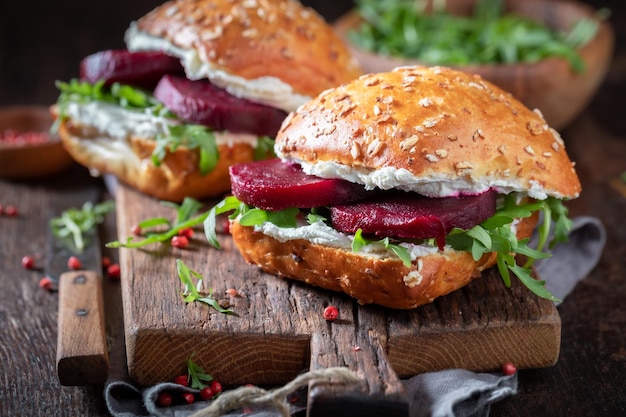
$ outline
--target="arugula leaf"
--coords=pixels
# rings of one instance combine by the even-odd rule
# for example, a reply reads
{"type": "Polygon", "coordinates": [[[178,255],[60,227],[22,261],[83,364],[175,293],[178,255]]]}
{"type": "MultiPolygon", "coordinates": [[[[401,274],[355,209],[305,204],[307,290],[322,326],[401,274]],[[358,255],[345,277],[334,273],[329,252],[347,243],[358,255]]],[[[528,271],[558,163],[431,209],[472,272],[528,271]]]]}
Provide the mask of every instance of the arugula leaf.
{"type": "Polygon", "coordinates": [[[193,356],[195,352],[188,358],[187,362],[188,374],[191,380],[190,387],[196,389],[202,389],[209,385],[204,382],[208,383],[212,382],[214,378],[209,374],[204,371],[204,369],[192,361],[193,356]]]}
{"type": "Polygon", "coordinates": [[[510,286],[510,271],[519,278],[522,283],[538,296],[559,302],[544,286],[544,282],[533,279],[531,275],[531,267],[534,260],[552,256],[542,251],[544,244],[548,241],[552,220],[558,225],[558,238],[555,226],[555,236],[552,242],[561,239],[566,239],[572,223],[567,217],[567,210],[562,201],[554,198],[523,204],[515,204],[515,195],[509,195],[505,197],[504,205],[498,209],[494,217],[468,230],[454,229],[446,238],[446,242],[456,250],[464,250],[472,253],[473,259],[477,260],[486,253],[496,252],[498,269],[506,286],[510,286]],[[539,243],[537,249],[529,248],[527,239],[518,240],[515,234],[509,226],[514,217],[521,218],[530,216],[535,209],[543,212],[544,223],[539,229],[539,243]],[[518,265],[515,260],[514,253],[525,255],[529,261],[523,266],[518,265]],[[512,219],[507,223],[503,222],[508,218],[512,219]]]}
{"type": "Polygon", "coordinates": [[[391,243],[389,238],[387,237],[377,241],[372,241],[365,238],[362,234],[362,230],[360,228],[355,232],[351,247],[353,252],[358,252],[365,246],[371,244],[382,244],[385,248],[390,250],[397,256],[402,260],[404,266],[409,267],[411,266],[411,258],[407,248],[400,245],[394,244],[391,243]]]}
{"type": "Polygon", "coordinates": [[[203,278],[199,273],[190,269],[181,259],[177,259],[176,263],[179,277],[185,288],[182,295],[186,303],[195,302],[200,302],[206,304],[221,313],[228,314],[234,313],[233,310],[228,309],[224,309],[212,295],[214,289],[210,288],[208,294],[201,294],[199,289],[203,278]],[[192,276],[198,279],[196,284],[193,283],[192,276]]]}
{"type": "Polygon", "coordinates": [[[254,150],[254,160],[262,160],[267,159],[270,157],[275,157],[274,149],[274,145],[275,141],[268,136],[259,136],[257,142],[257,144],[254,150]]]}
{"type": "Polygon", "coordinates": [[[233,213],[229,216],[232,220],[240,215],[239,222],[242,226],[253,226],[260,225],[267,221],[272,223],[280,227],[296,227],[297,223],[298,208],[292,208],[276,211],[269,211],[248,206],[233,196],[229,196],[214,206],[210,211],[204,223],[205,234],[209,243],[218,249],[220,246],[216,232],[216,216],[233,211],[233,213]]]}
{"type": "Polygon", "coordinates": [[[207,212],[195,215],[203,207],[200,202],[190,197],[186,197],[180,205],[166,201],[162,201],[161,204],[171,207],[176,210],[176,218],[173,223],[165,218],[153,218],[142,221],[138,224],[144,232],[145,238],[137,241],[133,241],[133,236],[129,236],[125,242],[117,241],[107,243],[105,246],[111,248],[136,248],[148,245],[154,243],[160,243],[170,241],[172,237],[176,236],[178,232],[184,229],[192,228],[204,222],[209,213],[207,212]],[[166,230],[152,230],[161,226],[165,226],[166,230]]]}
{"type": "Polygon", "coordinates": [[[50,220],[49,225],[53,234],[61,239],[71,238],[73,245],[79,252],[83,250],[85,246],[84,238],[83,234],[92,229],[104,221],[104,216],[116,206],[113,200],[108,200],[95,205],[91,202],[85,202],[81,209],[71,208],[62,212],[61,215],[50,220]]]}

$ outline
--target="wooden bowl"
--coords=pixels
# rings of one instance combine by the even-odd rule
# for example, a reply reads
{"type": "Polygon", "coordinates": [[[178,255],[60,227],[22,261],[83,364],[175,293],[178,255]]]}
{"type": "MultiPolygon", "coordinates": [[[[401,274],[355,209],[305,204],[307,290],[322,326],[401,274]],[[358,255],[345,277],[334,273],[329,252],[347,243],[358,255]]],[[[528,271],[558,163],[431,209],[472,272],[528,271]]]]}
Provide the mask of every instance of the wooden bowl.
{"type": "MultiPolygon", "coordinates": [[[[552,127],[556,129],[564,128],[586,107],[606,75],[612,56],[614,34],[609,24],[602,19],[595,37],[578,51],[586,65],[584,73],[577,73],[572,70],[568,61],[561,58],[548,58],[534,63],[480,65],[458,67],[461,71],[478,74],[509,92],[531,109],[538,108],[552,127]]],[[[594,18],[595,10],[588,6],[575,1],[533,0],[516,1],[508,0],[505,4],[505,10],[540,21],[548,27],[555,30],[569,30],[574,23],[582,18],[594,18]]],[[[338,19],[334,25],[336,31],[346,42],[366,73],[388,71],[399,66],[420,64],[419,60],[379,55],[360,49],[350,42],[348,33],[359,26],[362,20],[354,9],[338,19]]],[[[446,7],[450,13],[458,15],[469,15],[476,0],[447,0],[446,7]]]]}
{"type": "MultiPolygon", "coordinates": [[[[73,159],[64,149],[58,136],[50,134],[50,141],[33,143],[17,144],[0,141],[0,178],[25,179],[41,177],[58,173],[67,168],[73,163],[73,159]]],[[[49,112],[48,107],[40,106],[17,106],[0,108],[0,132],[11,130],[21,133],[32,132],[48,132],[53,122],[53,118],[49,112]]]]}

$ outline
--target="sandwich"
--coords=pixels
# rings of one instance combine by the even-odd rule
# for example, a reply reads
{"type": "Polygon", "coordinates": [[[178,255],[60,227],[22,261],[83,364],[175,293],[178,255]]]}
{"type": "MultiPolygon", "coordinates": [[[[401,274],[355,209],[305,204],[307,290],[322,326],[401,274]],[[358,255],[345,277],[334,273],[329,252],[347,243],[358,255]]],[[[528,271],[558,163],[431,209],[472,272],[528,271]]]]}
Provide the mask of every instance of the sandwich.
{"type": "Polygon", "coordinates": [[[125,34],[126,49],[100,51],[84,58],[80,64],[80,79],[57,83],[61,94],[53,110],[63,144],[73,158],[96,174],[108,173],[140,191],[162,200],[181,201],[186,197],[201,199],[220,195],[230,189],[228,166],[271,156],[274,137],[286,115],[324,90],[357,77],[361,72],[345,46],[319,14],[294,0],[255,0],[236,2],[225,0],[174,0],[163,4],[131,24],[125,34]]]}
{"type": "Polygon", "coordinates": [[[362,304],[375,304],[398,309],[412,309],[465,286],[495,264],[507,285],[516,276],[537,296],[556,299],[532,273],[532,260],[549,256],[545,246],[566,239],[571,224],[564,201],[578,197],[582,187],[559,134],[546,123],[539,110],[531,111],[508,93],[477,76],[444,67],[409,66],[384,73],[369,74],[326,91],[293,112],[284,120],[275,140],[276,158],[231,166],[232,194],[213,207],[204,225],[209,242],[219,247],[215,226],[217,215],[229,214],[229,232],[243,259],[269,273],[348,294],[362,304]],[[534,248],[527,243],[535,228],[540,234],[540,243],[534,248]],[[555,239],[548,242],[551,229],[555,239]]]}

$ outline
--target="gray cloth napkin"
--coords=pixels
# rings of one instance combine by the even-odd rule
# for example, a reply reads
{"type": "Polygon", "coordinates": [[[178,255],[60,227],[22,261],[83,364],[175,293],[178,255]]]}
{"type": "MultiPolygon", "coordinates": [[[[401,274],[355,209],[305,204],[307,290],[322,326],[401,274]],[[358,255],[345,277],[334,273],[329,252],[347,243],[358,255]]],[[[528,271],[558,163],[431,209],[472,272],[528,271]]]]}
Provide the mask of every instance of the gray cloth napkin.
{"type": "MultiPolygon", "coordinates": [[[[403,381],[410,399],[410,417],[488,417],[491,404],[517,392],[517,375],[507,376],[500,373],[476,373],[461,369],[451,369],[421,374],[407,380],[403,381]]],[[[592,217],[582,216],[574,219],[568,242],[555,246],[552,257],[538,261],[535,265],[536,272],[542,279],[546,279],[546,287],[558,298],[562,300],[572,291],[578,281],[585,277],[595,266],[599,260],[606,241],[606,233],[601,221],[592,217]]],[[[161,417],[187,417],[196,411],[209,405],[208,401],[200,401],[190,405],[179,404],[165,408],[156,406],[156,397],[161,390],[178,393],[198,391],[172,383],[163,383],[144,389],[139,389],[131,384],[121,381],[114,381],[106,385],[104,395],[109,412],[116,417],[156,416],[161,417]]],[[[223,416],[276,417],[280,414],[272,409],[255,409],[230,413],[223,416]]],[[[293,414],[306,409],[306,392],[299,392],[294,395],[299,400],[289,404],[293,414]]]]}

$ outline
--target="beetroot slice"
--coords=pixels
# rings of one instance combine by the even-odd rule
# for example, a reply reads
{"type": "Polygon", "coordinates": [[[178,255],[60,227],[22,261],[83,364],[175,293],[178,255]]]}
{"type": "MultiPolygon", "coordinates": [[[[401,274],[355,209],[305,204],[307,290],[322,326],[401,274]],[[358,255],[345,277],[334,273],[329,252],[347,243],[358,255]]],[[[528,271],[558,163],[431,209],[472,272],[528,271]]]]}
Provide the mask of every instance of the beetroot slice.
{"type": "Polygon", "coordinates": [[[348,205],[338,205],[331,207],[331,220],[333,225],[337,230],[349,233],[354,233],[360,228],[364,234],[371,234],[381,237],[393,237],[418,239],[437,238],[438,245],[441,250],[445,243],[445,235],[454,227],[468,229],[482,222],[490,217],[495,213],[497,192],[491,190],[479,195],[441,198],[429,198],[412,193],[388,192],[378,194],[375,199],[348,205]]]}
{"type": "Polygon", "coordinates": [[[179,59],[158,51],[131,52],[127,50],[106,50],[85,57],[80,64],[80,79],[93,83],[104,79],[106,86],[116,82],[127,84],[152,90],[164,74],[182,74],[184,71],[179,59]]]}
{"type": "Polygon", "coordinates": [[[279,210],[292,207],[307,208],[349,203],[365,197],[368,193],[363,186],[338,179],[325,179],[305,174],[299,165],[283,162],[276,158],[267,160],[233,165],[230,169],[231,188],[233,195],[243,202],[265,210],[279,210]]]}
{"type": "Polygon", "coordinates": [[[284,111],[236,97],[206,81],[193,81],[180,77],[166,75],[160,81],[155,89],[154,94],[167,108],[183,120],[208,126],[216,130],[227,130],[234,133],[241,132],[275,137],[286,115],[284,111]]]}

